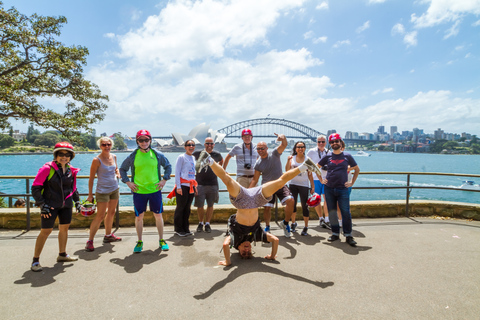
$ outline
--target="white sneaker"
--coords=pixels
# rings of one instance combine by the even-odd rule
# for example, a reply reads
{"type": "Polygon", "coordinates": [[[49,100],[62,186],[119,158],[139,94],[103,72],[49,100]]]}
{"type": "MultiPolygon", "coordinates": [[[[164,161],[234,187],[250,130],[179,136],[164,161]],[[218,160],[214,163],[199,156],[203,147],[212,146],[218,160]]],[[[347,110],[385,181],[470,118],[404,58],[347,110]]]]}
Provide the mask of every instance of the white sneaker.
{"type": "MultiPolygon", "coordinates": [[[[210,157],[209,153],[204,150],[200,153],[200,154],[198,159],[195,164],[195,169],[198,174],[202,169],[203,169],[212,164],[213,164],[214,160],[210,157]]],[[[206,168],[205,171],[207,170],[206,168]]]]}

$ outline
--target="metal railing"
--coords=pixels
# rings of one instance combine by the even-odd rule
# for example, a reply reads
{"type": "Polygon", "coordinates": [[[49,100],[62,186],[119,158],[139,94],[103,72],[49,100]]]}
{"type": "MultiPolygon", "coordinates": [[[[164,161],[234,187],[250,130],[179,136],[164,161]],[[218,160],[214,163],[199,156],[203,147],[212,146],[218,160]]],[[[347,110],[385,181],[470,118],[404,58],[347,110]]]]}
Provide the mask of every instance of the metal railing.
{"type": "MultiPolygon", "coordinates": [[[[406,194],[405,198],[406,202],[405,216],[409,217],[409,206],[410,194],[413,189],[427,189],[448,190],[470,192],[480,192],[480,189],[473,189],[454,187],[421,186],[411,186],[411,176],[413,175],[417,176],[426,175],[443,176],[480,178],[480,174],[467,174],[445,173],[423,172],[360,172],[360,175],[406,175],[406,186],[383,186],[361,187],[352,187],[356,190],[369,189],[406,189],[406,194]]],[[[34,180],[35,176],[0,176],[0,180],[20,180],[24,179],[26,184],[26,193],[21,193],[9,194],[0,192],[0,197],[8,198],[9,207],[11,207],[14,198],[25,198],[26,202],[26,231],[30,230],[30,217],[32,201],[32,195],[30,192],[30,180],[34,180]]],[[[115,227],[119,228],[119,204],[117,204],[115,223],[115,227]]],[[[131,195],[131,192],[121,192],[119,196],[131,195]]],[[[88,179],[90,176],[77,176],[78,179],[88,179]]],[[[277,215],[278,206],[276,202],[275,209],[275,215],[277,215]]],[[[87,196],[89,193],[80,193],[81,196],[87,196]]],[[[227,192],[227,189],[221,189],[220,192],[227,192]]],[[[168,194],[170,191],[163,191],[162,194],[168,194]]],[[[236,174],[229,174],[232,176],[236,176],[236,174]]]]}

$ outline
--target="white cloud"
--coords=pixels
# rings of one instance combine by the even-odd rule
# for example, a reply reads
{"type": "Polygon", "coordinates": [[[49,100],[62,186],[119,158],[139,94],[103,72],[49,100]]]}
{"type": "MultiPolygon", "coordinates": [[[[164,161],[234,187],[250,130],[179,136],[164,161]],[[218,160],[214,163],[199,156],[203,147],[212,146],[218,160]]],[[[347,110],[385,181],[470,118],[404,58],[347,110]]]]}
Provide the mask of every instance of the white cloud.
{"type": "Polygon", "coordinates": [[[179,0],[168,3],[159,14],[148,17],[141,28],[120,36],[119,44],[121,48],[121,56],[135,60],[141,63],[162,64],[167,64],[173,61],[182,63],[214,57],[223,57],[226,49],[234,47],[246,47],[261,43],[265,40],[266,32],[274,26],[281,13],[301,6],[306,0],[266,0],[258,2],[254,0],[218,1],[195,1],[179,0]]]}
{"type": "Polygon", "coordinates": [[[407,44],[407,47],[414,46],[418,45],[417,44],[417,31],[411,31],[413,32],[406,33],[404,37],[404,43],[407,44]]]}
{"type": "Polygon", "coordinates": [[[376,95],[382,93],[386,93],[393,92],[394,90],[394,89],[390,87],[391,88],[385,88],[381,90],[377,90],[373,92],[372,91],[372,95],[376,95]]]}
{"type": "Polygon", "coordinates": [[[480,15],[480,0],[424,0],[424,2],[431,3],[427,11],[427,12],[418,17],[414,14],[411,15],[411,20],[417,28],[431,27],[440,24],[450,22],[454,22],[462,18],[466,14],[480,15]]]}
{"type": "Polygon", "coordinates": [[[480,20],[478,20],[471,25],[475,27],[477,26],[480,26],[480,20]]]}
{"type": "Polygon", "coordinates": [[[319,3],[316,7],[315,9],[320,10],[326,10],[330,7],[329,6],[327,1],[322,1],[324,2],[319,3]]]}
{"type": "Polygon", "coordinates": [[[366,21],[364,24],[356,29],[356,33],[360,33],[368,29],[369,27],[370,29],[370,21],[366,21]]]}
{"type": "Polygon", "coordinates": [[[304,39],[308,39],[312,38],[315,34],[314,32],[310,30],[310,31],[307,32],[303,34],[304,39]]]}
{"type": "Polygon", "coordinates": [[[368,0],[368,4],[372,4],[383,3],[387,0],[368,0]]]}
{"type": "Polygon", "coordinates": [[[333,48],[339,48],[340,46],[349,45],[351,44],[350,40],[346,39],[348,40],[337,41],[333,46],[333,48]]]}
{"type": "Polygon", "coordinates": [[[456,36],[459,32],[459,26],[461,21],[459,20],[457,20],[446,32],[444,39],[447,39],[453,36],[456,36]]]}
{"type": "Polygon", "coordinates": [[[375,127],[380,123],[390,123],[401,128],[412,128],[413,126],[424,129],[427,132],[432,132],[439,127],[447,127],[450,132],[478,132],[478,123],[480,123],[480,108],[476,107],[480,104],[480,100],[470,99],[455,98],[450,91],[430,91],[428,92],[419,92],[414,96],[408,99],[384,100],[362,109],[357,107],[349,113],[349,117],[345,120],[351,123],[344,123],[344,127],[357,128],[355,131],[365,130],[361,128],[375,127]],[[363,119],[360,126],[356,123],[360,118],[363,119]]]}
{"type": "Polygon", "coordinates": [[[313,43],[315,44],[322,43],[326,43],[327,39],[327,37],[326,36],[323,36],[313,39],[313,43]]]}
{"type": "Polygon", "coordinates": [[[391,34],[394,35],[400,34],[401,35],[405,34],[405,28],[402,23],[397,23],[392,27],[391,34]]]}

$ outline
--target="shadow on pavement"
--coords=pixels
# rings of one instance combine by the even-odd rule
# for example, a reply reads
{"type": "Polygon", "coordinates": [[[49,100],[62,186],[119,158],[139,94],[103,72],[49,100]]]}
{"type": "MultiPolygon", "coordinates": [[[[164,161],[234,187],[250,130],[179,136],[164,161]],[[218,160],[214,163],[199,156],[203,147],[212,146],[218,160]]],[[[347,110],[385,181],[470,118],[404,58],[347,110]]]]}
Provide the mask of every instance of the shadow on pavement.
{"type": "Polygon", "coordinates": [[[134,273],[140,271],[144,266],[156,262],[168,256],[166,254],[160,255],[163,251],[159,248],[153,251],[151,250],[146,250],[139,253],[133,253],[129,256],[127,256],[123,259],[114,258],[109,261],[120,266],[124,267],[124,270],[128,273],[134,273]]]}
{"type": "Polygon", "coordinates": [[[57,263],[51,268],[47,267],[43,267],[43,270],[40,272],[34,272],[30,270],[26,271],[22,276],[22,279],[14,281],[15,284],[31,284],[31,287],[41,287],[52,284],[56,281],[55,277],[60,274],[65,272],[65,269],[74,265],[72,264],[57,263]]]}
{"type": "MultiPolygon", "coordinates": [[[[246,274],[254,272],[267,273],[275,274],[289,279],[304,282],[321,288],[325,288],[335,285],[332,281],[327,282],[311,280],[295,274],[291,274],[271,266],[275,264],[277,265],[281,264],[277,261],[266,261],[265,259],[258,257],[244,261],[246,263],[241,263],[242,259],[236,257],[235,262],[232,255],[232,263],[236,263],[240,266],[233,267],[233,271],[230,272],[226,278],[216,283],[207,291],[200,294],[194,295],[194,298],[198,300],[202,300],[210,297],[212,294],[221,289],[231,282],[246,274]]],[[[228,267],[224,267],[224,270],[228,270],[232,269],[232,265],[228,267]]]]}
{"type": "Polygon", "coordinates": [[[102,254],[106,253],[110,253],[110,254],[115,252],[114,247],[111,243],[105,243],[101,246],[97,247],[96,246],[94,251],[90,252],[88,252],[84,249],[78,250],[74,253],[76,255],[82,260],[90,261],[99,259],[102,254]]]}

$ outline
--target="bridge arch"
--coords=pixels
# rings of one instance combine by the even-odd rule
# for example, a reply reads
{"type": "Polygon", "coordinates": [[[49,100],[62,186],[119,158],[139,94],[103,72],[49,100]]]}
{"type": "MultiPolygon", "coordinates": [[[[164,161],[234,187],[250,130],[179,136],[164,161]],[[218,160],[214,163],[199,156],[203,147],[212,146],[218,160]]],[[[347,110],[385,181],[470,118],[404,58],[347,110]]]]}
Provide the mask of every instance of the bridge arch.
{"type": "Polygon", "coordinates": [[[246,128],[251,128],[264,129],[262,130],[253,130],[254,137],[276,137],[272,134],[278,131],[278,133],[285,133],[288,138],[307,139],[314,141],[316,141],[317,136],[323,134],[317,130],[296,122],[288,120],[275,118],[260,118],[256,119],[251,119],[238,122],[217,130],[217,132],[225,134],[228,138],[241,138],[241,131],[246,128]],[[274,131],[274,127],[283,127],[289,129],[290,133],[288,134],[279,130],[274,131]],[[265,131],[266,127],[271,128],[267,134],[265,131]]]}

